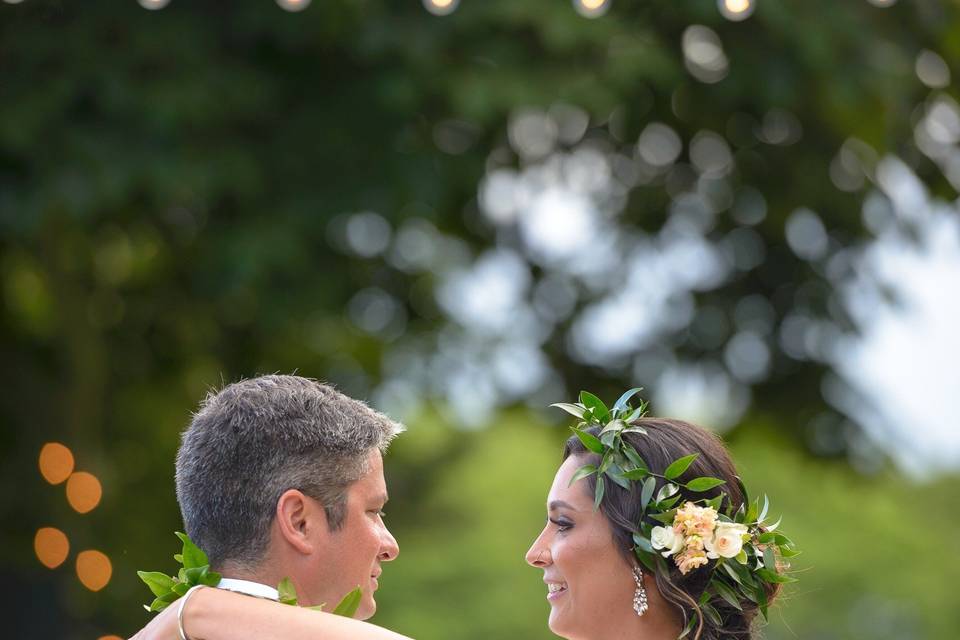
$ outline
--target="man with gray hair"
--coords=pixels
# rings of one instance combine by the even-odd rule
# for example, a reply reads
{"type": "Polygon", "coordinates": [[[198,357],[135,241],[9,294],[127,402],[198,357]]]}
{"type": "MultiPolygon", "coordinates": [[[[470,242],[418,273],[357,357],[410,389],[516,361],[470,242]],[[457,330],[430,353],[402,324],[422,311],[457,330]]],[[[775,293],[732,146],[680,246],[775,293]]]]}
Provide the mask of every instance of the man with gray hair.
{"type": "Polygon", "coordinates": [[[234,383],[206,397],[183,436],[176,463],[176,490],[187,533],[209,557],[212,569],[225,576],[219,587],[277,599],[276,585],[286,576],[294,583],[301,605],[334,604],[358,585],[364,593],[356,617],[368,619],[377,609],[374,597],[382,562],[393,560],[399,552],[397,543],[381,520],[387,499],[382,456],[391,441],[404,427],[327,385],[300,376],[270,375],[234,383]]]}

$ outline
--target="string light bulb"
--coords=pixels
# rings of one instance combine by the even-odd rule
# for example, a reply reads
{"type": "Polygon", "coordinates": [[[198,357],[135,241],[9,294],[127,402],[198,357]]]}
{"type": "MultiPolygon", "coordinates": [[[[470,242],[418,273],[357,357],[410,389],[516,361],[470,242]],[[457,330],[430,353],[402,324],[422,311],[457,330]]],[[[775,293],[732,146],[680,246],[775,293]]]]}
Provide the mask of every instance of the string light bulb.
{"type": "Polygon", "coordinates": [[[157,10],[161,9],[165,7],[169,4],[170,0],[138,0],[139,5],[145,9],[152,10],[157,10]]]}
{"type": "Polygon", "coordinates": [[[305,10],[311,3],[311,0],[277,0],[277,3],[280,7],[289,12],[297,12],[305,10]]]}
{"type": "Polygon", "coordinates": [[[756,6],[755,0],[718,0],[718,6],[721,13],[726,19],[733,21],[741,21],[746,19],[753,13],[756,6]]]}
{"type": "Polygon", "coordinates": [[[432,14],[442,16],[451,14],[452,12],[456,10],[459,4],[459,0],[423,0],[424,7],[432,14]]]}
{"type": "Polygon", "coordinates": [[[611,0],[573,0],[573,4],[576,10],[584,17],[593,18],[599,17],[605,14],[609,9],[611,4],[611,0]]]}

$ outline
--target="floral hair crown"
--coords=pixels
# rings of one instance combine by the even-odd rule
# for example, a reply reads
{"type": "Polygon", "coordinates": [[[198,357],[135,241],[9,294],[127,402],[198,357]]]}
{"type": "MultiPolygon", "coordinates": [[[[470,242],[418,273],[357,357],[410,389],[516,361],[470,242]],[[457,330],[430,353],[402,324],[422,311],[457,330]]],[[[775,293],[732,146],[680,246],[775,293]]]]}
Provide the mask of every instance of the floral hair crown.
{"type": "Polygon", "coordinates": [[[672,558],[682,575],[702,568],[711,574],[699,601],[700,613],[688,621],[681,638],[690,632],[699,617],[707,616],[716,626],[722,626],[722,617],[711,603],[721,599],[740,611],[745,601],[753,601],[766,619],[768,606],[767,585],[796,581],[782,572],[788,565],[782,560],[799,554],[791,540],[777,530],[780,521],[765,525],[769,504],[767,496],[750,501],[746,489],[737,477],[744,502],[734,511],[732,502],[725,491],[711,499],[681,501],[680,487],[694,493],[703,493],[726,484],[722,479],[706,476],[680,480],[700,453],[694,453],[675,460],[660,474],[651,470],[633,446],[622,438],[625,433],[647,434],[646,430],[634,423],[646,415],[648,404],[641,400],[635,409],[629,402],[642,388],[634,388],[624,393],[610,409],[595,395],[582,390],[578,403],[552,404],[581,420],[571,429],[587,450],[601,456],[600,465],[587,464],[579,468],[572,477],[571,482],[596,474],[595,509],[600,507],[608,480],[628,490],[632,483],[639,483],[642,512],[633,532],[633,551],[640,562],[653,572],[667,572],[666,558],[672,558]],[[597,437],[586,430],[592,427],[601,429],[597,437]],[[663,481],[660,490],[656,491],[658,477],[663,481]],[[650,523],[651,518],[664,526],[655,526],[650,523]]]}

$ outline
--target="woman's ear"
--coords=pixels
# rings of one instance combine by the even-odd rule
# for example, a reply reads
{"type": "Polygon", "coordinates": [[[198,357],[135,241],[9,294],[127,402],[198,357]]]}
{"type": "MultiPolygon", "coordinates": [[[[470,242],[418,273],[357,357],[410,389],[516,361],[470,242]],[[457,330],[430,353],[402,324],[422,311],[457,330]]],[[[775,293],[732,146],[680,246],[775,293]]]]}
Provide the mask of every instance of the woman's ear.
{"type": "Polygon", "coordinates": [[[276,518],[279,532],[282,539],[297,551],[303,554],[310,554],[317,550],[318,545],[324,545],[329,534],[325,510],[320,503],[295,489],[290,489],[283,493],[277,501],[276,518]]]}

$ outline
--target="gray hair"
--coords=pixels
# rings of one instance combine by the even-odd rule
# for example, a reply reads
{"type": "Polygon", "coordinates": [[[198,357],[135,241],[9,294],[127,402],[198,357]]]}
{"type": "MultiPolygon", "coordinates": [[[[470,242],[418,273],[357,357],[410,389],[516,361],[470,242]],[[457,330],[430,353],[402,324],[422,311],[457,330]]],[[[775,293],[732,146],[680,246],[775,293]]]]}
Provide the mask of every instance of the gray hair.
{"type": "Polygon", "coordinates": [[[298,376],[268,375],[230,384],[218,392],[210,391],[184,433],[176,461],[176,493],[188,535],[207,553],[213,567],[221,567],[227,560],[253,569],[260,563],[269,541],[269,533],[279,497],[288,489],[297,489],[322,503],[331,531],[341,528],[346,510],[346,489],[366,472],[369,455],[375,449],[383,453],[393,438],[405,427],[325,384],[298,376]]]}

